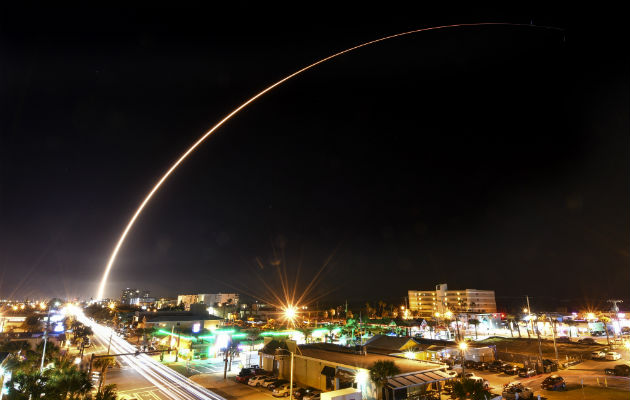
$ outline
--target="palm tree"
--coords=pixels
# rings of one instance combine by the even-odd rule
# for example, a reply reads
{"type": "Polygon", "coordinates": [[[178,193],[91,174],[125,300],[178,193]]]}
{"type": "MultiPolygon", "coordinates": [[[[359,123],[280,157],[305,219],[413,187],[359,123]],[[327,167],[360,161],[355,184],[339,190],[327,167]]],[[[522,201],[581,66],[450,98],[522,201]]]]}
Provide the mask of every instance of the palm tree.
{"type": "Polygon", "coordinates": [[[99,390],[94,398],[94,400],[116,400],[118,396],[117,397],[116,385],[114,384],[113,384],[105,386],[102,390],[99,390]]]}
{"type": "Polygon", "coordinates": [[[57,395],[59,399],[66,400],[75,400],[83,398],[90,393],[93,387],[91,380],[87,372],[73,368],[68,370],[55,373],[52,380],[52,389],[57,395]]]}
{"type": "Polygon", "coordinates": [[[608,330],[608,324],[612,321],[610,317],[606,316],[607,315],[600,314],[599,316],[598,314],[598,319],[604,324],[604,328],[606,335],[608,346],[610,346],[610,340],[608,330]]]}
{"type": "Polygon", "coordinates": [[[453,382],[453,394],[456,397],[454,398],[464,400],[464,399],[477,400],[487,400],[492,397],[489,391],[485,389],[483,383],[478,381],[474,381],[470,379],[462,379],[464,380],[453,382]]]}
{"type": "Polygon", "coordinates": [[[387,383],[388,378],[396,375],[400,373],[400,369],[396,366],[394,362],[390,361],[385,361],[379,360],[374,363],[369,369],[370,378],[376,385],[378,389],[378,398],[381,399],[382,395],[383,389],[387,383]]]}
{"type": "Polygon", "coordinates": [[[506,315],[506,319],[508,323],[508,325],[511,335],[512,338],[513,336],[513,332],[512,325],[513,321],[515,318],[515,316],[511,314],[507,314],[509,315],[506,315]]]}
{"type": "Polygon", "coordinates": [[[522,338],[520,328],[520,316],[515,314],[513,320],[517,328],[517,333],[518,331],[519,338],[522,338]]]}
{"type": "Polygon", "coordinates": [[[38,315],[31,315],[27,317],[26,318],[21,327],[24,330],[29,333],[42,331],[43,327],[38,315]]]}
{"type": "Polygon", "coordinates": [[[472,318],[474,319],[468,319],[468,323],[473,325],[475,329],[475,340],[479,339],[478,338],[477,331],[477,327],[480,323],[481,322],[477,319],[472,318]]]}
{"type": "Polygon", "coordinates": [[[114,365],[115,361],[114,357],[101,357],[103,358],[98,358],[93,362],[94,367],[101,371],[100,372],[98,387],[98,391],[100,391],[105,381],[106,377],[107,370],[110,366],[114,365]]]}
{"type": "Polygon", "coordinates": [[[311,335],[313,331],[313,329],[307,326],[303,326],[298,328],[298,330],[303,334],[305,339],[305,343],[308,343],[308,339],[311,335]]]}
{"type": "Polygon", "coordinates": [[[13,377],[6,385],[9,390],[9,395],[7,396],[11,399],[39,399],[46,390],[46,385],[49,378],[40,374],[38,370],[31,373],[19,372],[13,376],[13,377]]]}

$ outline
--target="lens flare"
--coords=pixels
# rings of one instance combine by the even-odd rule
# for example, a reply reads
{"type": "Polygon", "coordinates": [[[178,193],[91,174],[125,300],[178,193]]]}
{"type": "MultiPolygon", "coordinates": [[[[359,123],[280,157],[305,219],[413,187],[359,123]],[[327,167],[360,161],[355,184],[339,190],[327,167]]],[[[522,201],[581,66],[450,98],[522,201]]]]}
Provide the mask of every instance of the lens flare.
{"type": "Polygon", "coordinates": [[[144,209],[150,200],[163,184],[184,160],[221,126],[242,110],[261,97],[278,86],[310,69],[337,57],[364,47],[381,42],[417,33],[429,31],[453,28],[479,27],[484,26],[507,26],[557,30],[562,31],[560,28],[525,24],[494,22],[485,22],[482,23],[456,24],[423,28],[395,34],[366,42],[338,52],[317,61],[285,77],[267,87],[250,98],[228,114],[203,135],[174,162],[171,166],[161,177],[145,197],[127,224],[118,241],[108,261],[99,286],[96,298],[100,301],[103,297],[108,277],[118,254],[129,232],[144,209]]]}

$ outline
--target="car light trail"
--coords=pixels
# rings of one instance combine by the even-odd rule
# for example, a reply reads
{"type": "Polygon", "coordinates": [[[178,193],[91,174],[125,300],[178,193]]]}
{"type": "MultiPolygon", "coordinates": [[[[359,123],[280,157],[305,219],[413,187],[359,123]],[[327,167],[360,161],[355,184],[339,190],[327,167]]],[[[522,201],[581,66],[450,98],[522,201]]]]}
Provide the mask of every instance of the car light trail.
{"type": "MultiPolygon", "coordinates": [[[[143,377],[171,399],[180,400],[193,400],[197,399],[218,400],[225,400],[224,398],[208,390],[158,362],[145,354],[140,354],[136,356],[131,355],[119,356],[127,364],[133,368],[143,377]]],[[[111,336],[111,348],[114,353],[134,353],[136,350],[135,346],[122,339],[109,328],[98,324],[86,317],[79,311],[76,318],[82,323],[92,328],[94,333],[102,343],[108,343],[111,336]]]]}
{"type": "Polygon", "coordinates": [[[99,300],[103,298],[107,280],[118,253],[128,234],[137,219],[147,204],[162,185],[184,160],[200,145],[221,126],[246,107],[270,91],[287,81],[299,75],[308,70],[337,57],[361,48],[374,44],[388,40],[417,33],[442,29],[476,27],[485,26],[501,26],[522,27],[563,31],[559,28],[546,26],[539,26],[527,24],[492,22],[486,22],[483,23],[456,24],[423,28],[400,33],[387,36],[366,42],[338,52],[313,63],[283,78],[267,87],[250,98],[228,114],[203,135],[179,157],[161,177],[146,196],[137,209],[127,224],[118,241],[111,255],[107,264],[101,280],[96,298],[99,300]]]}

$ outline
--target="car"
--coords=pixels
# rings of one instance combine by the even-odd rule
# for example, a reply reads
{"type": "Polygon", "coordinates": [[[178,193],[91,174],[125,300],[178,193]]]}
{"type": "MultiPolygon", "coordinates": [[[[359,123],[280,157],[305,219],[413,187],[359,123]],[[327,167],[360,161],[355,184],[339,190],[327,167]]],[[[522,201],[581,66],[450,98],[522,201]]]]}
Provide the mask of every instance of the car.
{"type": "Polygon", "coordinates": [[[592,331],[591,334],[591,336],[604,336],[605,334],[605,332],[603,331],[592,331]]]}
{"type": "Polygon", "coordinates": [[[272,376],[258,375],[252,375],[246,383],[250,386],[254,386],[258,387],[260,386],[264,386],[265,381],[270,381],[276,378],[270,377],[272,376]]]}
{"type": "Polygon", "coordinates": [[[236,379],[236,381],[240,383],[244,383],[249,384],[249,381],[255,376],[253,375],[244,375],[238,374],[235,379],[236,379]]]}
{"type": "Polygon", "coordinates": [[[512,382],[505,385],[501,396],[505,399],[511,399],[509,400],[516,399],[517,393],[519,399],[533,399],[534,393],[532,389],[524,386],[521,382],[515,381],[517,382],[512,382]]]}
{"type": "Polygon", "coordinates": [[[304,388],[300,387],[295,390],[293,396],[295,399],[300,400],[306,396],[318,390],[311,388],[304,388]]]}
{"type": "MultiPolygon", "coordinates": [[[[273,389],[272,394],[272,396],[277,397],[288,397],[290,393],[291,384],[289,383],[285,383],[273,389]]],[[[299,388],[294,384],[293,385],[293,391],[294,395],[295,393],[299,388]]]]}
{"type": "Polygon", "coordinates": [[[596,360],[600,360],[605,358],[606,356],[606,352],[597,350],[599,351],[593,351],[591,354],[591,359],[596,360]]]}
{"type": "Polygon", "coordinates": [[[453,370],[448,370],[444,371],[446,374],[453,378],[457,377],[459,375],[457,371],[453,370]]]}
{"type": "Polygon", "coordinates": [[[556,340],[557,343],[572,343],[571,338],[567,336],[560,336],[562,337],[557,337],[556,340]]]}
{"type": "Polygon", "coordinates": [[[468,372],[464,374],[463,377],[464,378],[470,379],[476,377],[476,375],[475,374],[471,372],[468,372]]]}
{"type": "Polygon", "coordinates": [[[503,372],[508,375],[513,375],[518,374],[519,367],[515,365],[508,364],[508,365],[504,367],[503,372]]]}
{"type": "Polygon", "coordinates": [[[501,372],[508,364],[505,363],[497,360],[490,363],[489,362],[488,370],[494,372],[501,372]]]}
{"type": "Polygon", "coordinates": [[[464,363],[464,367],[470,369],[474,368],[476,362],[472,360],[465,360],[464,363]]]}
{"type": "Polygon", "coordinates": [[[286,383],[289,383],[289,381],[284,379],[277,379],[271,382],[266,386],[267,388],[268,389],[272,390],[286,383]]]}
{"type": "Polygon", "coordinates": [[[482,371],[485,370],[487,370],[489,366],[488,363],[484,362],[477,362],[474,367],[474,369],[482,371]]]}
{"type": "Polygon", "coordinates": [[[261,380],[260,382],[260,386],[268,388],[270,387],[268,386],[280,380],[279,378],[275,377],[266,377],[266,378],[261,380]]]}
{"type": "Polygon", "coordinates": [[[530,377],[536,375],[536,370],[530,367],[525,367],[523,368],[519,368],[518,372],[518,376],[521,377],[530,377]]]}
{"type": "Polygon", "coordinates": [[[591,338],[582,338],[578,340],[578,343],[583,344],[589,344],[587,345],[597,344],[595,340],[591,338]]]}
{"type": "Polygon", "coordinates": [[[471,376],[473,377],[467,378],[475,382],[478,382],[482,384],[485,390],[489,388],[489,382],[483,378],[481,377],[475,376],[471,376]]]}
{"type": "Polygon", "coordinates": [[[321,395],[322,391],[318,390],[312,390],[310,393],[306,394],[302,397],[302,400],[320,400],[321,395]]]}
{"type": "Polygon", "coordinates": [[[606,368],[605,370],[605,374],[609,375],[622,376],[630,376],[630,366],[624,364],[620,364],[618,365],[617,365],[613,368],[606,368]]]}
{"type": "Polygon", "coordinates": [[[611,351],[605,354],[605,359],[608,360],[618,360],[621,358],[621,354],[611,351]]]}
{"type": "Polygon", "coordinates": [[[566,385],[565,380],[561,377],[557,375],[551,375],[544,379],[542,383],[541,384],[541,388],[545,390],[566,390],[566,385]]]}

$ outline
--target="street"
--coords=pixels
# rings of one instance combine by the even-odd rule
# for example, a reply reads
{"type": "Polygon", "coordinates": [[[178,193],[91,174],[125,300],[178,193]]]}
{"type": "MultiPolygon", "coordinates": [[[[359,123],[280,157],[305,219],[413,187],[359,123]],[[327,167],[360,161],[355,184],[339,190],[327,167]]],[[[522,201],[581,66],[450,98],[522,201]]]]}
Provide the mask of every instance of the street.
{"type": "MultiPolygon", "coordinates": [[[[119,388],[127,398],[166,399],[186,400],[199,399],[224,400],[223,398],[193,382],[175,371],[144,354],[138,355],[127,355],[116,357],[123,370],[118,372],[126,376],[122,379],[117,379],[116,373],[108,374],[108,382],[117,384],[119,388]],[[135,371],[133,375],[130,370],[135,371]]],[[[80,313],[77,318],[83,323],[93,329],[95,339],[99,341],[100,348],[106,348],[105,344],[111,340],[111,354],[135,354],[136,348],[125,340],[112,332],[110,328],[98,324],[80,313]]]]}

